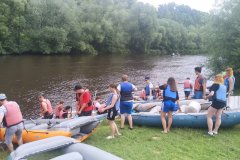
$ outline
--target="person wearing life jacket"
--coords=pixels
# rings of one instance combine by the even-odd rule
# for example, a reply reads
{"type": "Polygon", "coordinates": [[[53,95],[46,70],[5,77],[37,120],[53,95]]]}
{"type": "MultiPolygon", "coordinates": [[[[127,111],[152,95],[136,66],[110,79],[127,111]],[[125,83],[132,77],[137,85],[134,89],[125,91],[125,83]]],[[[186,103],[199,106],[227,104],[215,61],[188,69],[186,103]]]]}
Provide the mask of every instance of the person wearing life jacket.
{"type": "Polygon", "coordinates": [[[64,107],[61,111],[59,115],[59,118],[62,119],[71,118],[72,115],[71,114],[70,109],[71,111],[71,106],[68,106],[64,107]]]}
{"type": "Polygon", "coordinates": [[[150,81],[150,77],[148,76],[146,76],[145,79],[146,85],[145,89],[146,97],[147,100],[153,100],[153,93],[154,89],[153,91],[153,85],[150,81]]]}
{"type": "Polygon", "coordinates": [[[179,105],[179,97],[178,93],[175,79],[173,77],[169,77],[167,81],[167,84],[165,84],[158,87],[162,90],[163,90],[163,105],[160,113],[161,117],[161,121],[162,123],[163,129],[162,133],[168,133],[170,130],[172,123],[172,115],[173,111],[175,111],[180,110],[179,105]],[[168,116],[168,124],[166,124],[166,113],[168,116]],[[176,104],[177,102],[177,106],[176,104]]]}
{"type": "Polygon", "coordinates": [[[190,94],[193,88],[192,82],[191,82],[189,77],[188,76],[184,82],[184,89],[185,99],[189,99],[188,100],[190,99],[190,94]]]}
{"type": "Polygon", "coordinates": [[[224,84],[227,88],[227,94],[230,95],[228,96],[233,95],[234,88],[235,82],[235,78],[233,74],[233,69],[229,67],[229,68],[226,69],[226,76],[224,80],[224,84]]]}
{"type": "Polygon", "coordinates": [[[14,148],[12,142],[14,134],[15,135],[17,140],[18,145],[20,145],[23,143],[22,140],[23,121],[22,114],[19,106],[16,102],[12,101],[7,101],[7,98],[5,94],[1,93],[0,96],[0,125],[3,121],[3,125],[6,127],[5,138],[5,142],[11,152],[15,149],[14,148]]]}
{"type": "Polygon", "coordinates": [[[122,81],[118,86],[117,88],[120,93],[120,105],[121,123],[121,129],[125,128],[124,127],[125,120],[125,116],[127,116],[129,125],[129,129],[133,129],[132,119],[131,112],[132,114],[133,100],[133,96],[132,92],[137,90],[136,86],[129,82],[128,81],[128,77],[127,75],[123,75],[122,77],[122,81]]]}
{"type": "Polygon", "coordinates": [[[41,112],[40,115],[43,119],[52,119],[53,117],[53,111],[51,103],[48,99],[45,99],[43,95],[40,95],[39,98],[41,112]]]}
{"type": "Polygon", "coordinates": [[[61,100],[60,103],[59,101],[55,109],[55,118],[58,118],[56,119],[60,118],[60,115],[63,109],[64,103],[65,102],[61,100]]]}
{"type": "Polygon", "coordinates": [[[221,124],[221,117],[223,110],[223,109],[226,105],[226,103],[227,97],[226,99],[227,87],[222,83],[224,82],[223,77],[221,74],[219,74],[215,76],[215,79],[213,85],[209,88],[210,93],[209,95],[204,97],[204,99],[210,99],[208,98],[212,97],[212,103],[210,107],[208,109],[207,119],[208,129],[208,135],[213,136],[214,134],[218,134],[218,130],[221,124]],[[212,118],[215,114],[215,118],[216,117],[215,127],[213,130],[213,122],[212,118]]]}
{"type": "Polygon", "coordinates": [[[197,76],[196,81],[195,79],[194,90],[194,96],[191,98],[196,99],[201,99],[205,96],[206,92],[206,78],[204,77],[203,76],[201,73],[202,68],[200,67],[195,67],[195,73],[197,76]]]}
{"type": "Polygon", "coordinates": [[[77,101],[76,106],[76,110],[77,114],[79,117],[82,116],[91,116],[93,108],[92,104],[91,95],[88,89],[83,89],[83,88],[80,84],[76,84],[78,85],[75,85],[74,90],[76,94],[76,99],[77,101]]]}
{"type": "Polygon", "coordinates": [[[111,94],[110,94],[108,99],[106,103],[106,107],[100,109],[99,111],[102,113],[105,113],[103,112],[107,111],[107,117],[109,124],[111,128],[111,135],[105,138],[110,139],[112,139],[116,137],[114,136],[119,136],[121,135],[118,130],[116,123],[114,122],[115,118],[118,114],[118,112],[120,105],[120,98],[119,93],[117,89],[117,85],[115,84],[110,84],[109,87],[110,92],[111,90],[111,94]]]}

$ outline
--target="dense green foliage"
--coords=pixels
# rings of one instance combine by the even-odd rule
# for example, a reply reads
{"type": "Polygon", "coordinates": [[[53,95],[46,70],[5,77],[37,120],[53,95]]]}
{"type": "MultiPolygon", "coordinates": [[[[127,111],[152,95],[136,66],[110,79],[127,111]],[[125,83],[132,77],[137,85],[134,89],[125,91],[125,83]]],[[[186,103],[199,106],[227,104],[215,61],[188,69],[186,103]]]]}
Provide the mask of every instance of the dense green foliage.
{"type": "Polygon", "coordinates": [[[202,38],[198,28],[205,25],[205,18],[209,14],[194,10],[186,6],[179,6],[173,3],[168,5],[161,6],[157,9],[152,6],[138,2],[134,0],[44,0],[0,0],[0,54],[23,53],[41,53],[45,54],[58,53],[74,53],[87,54],[110,53],[152,53],[163,54],[177,52],[189,54],[200,53],[203,48],[202,43],[202,38]]]}
{"type": "Polygon", "coordinates": [[[236,0],[225,0],[222,4],[219,9],[218,9],[213,12],[211,21],[209,22],[208,29],[208,43],[209,53],[211,53],[210,66],[214,73],[218,73],[222,71],[226,68],[228,67],[232,67],[234,69],[237,83],[239,86],[239,82],[240,58],[240,16],[239,18],[240,12],[240,1],[236,0]]]}

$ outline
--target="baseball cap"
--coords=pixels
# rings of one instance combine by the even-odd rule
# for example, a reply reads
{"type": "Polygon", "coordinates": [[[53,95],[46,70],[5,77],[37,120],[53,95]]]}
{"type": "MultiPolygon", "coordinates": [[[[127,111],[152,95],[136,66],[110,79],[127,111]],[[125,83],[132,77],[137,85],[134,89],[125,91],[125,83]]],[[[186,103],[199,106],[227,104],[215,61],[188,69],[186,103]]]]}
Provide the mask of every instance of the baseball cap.
{"type": "Polygon", "coordinates": [[[0,93],[0,100],[3,100],[7,98],[5,94],[4,93],[0,93]]]}

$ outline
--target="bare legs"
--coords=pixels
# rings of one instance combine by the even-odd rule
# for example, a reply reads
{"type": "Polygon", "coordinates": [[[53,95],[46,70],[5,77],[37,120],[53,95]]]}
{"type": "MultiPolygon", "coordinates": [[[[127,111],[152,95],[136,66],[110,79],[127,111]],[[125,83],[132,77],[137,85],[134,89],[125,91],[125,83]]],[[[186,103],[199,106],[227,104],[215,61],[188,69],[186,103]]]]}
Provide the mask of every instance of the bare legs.
{"type": "Polygon", "coordinates": [[[125,115],[123,114],[121,114],[121,126],[119,127],[124,128],[125,119],[125,115]]]}
{"type": "MultiPolygon", "coordinates": [[[[131,128],[133,128],[132,118],[131,114],[126,114],[128,119],[130,129],[131,128]]],[[[124,128],[125,118],[125,114],[121,114],[121,128],[124,128]]]]}
{"type": "Polygon", "coordinates": [[[213,132],[217,133],[219,128],[221,124],[221,117],[223,110],[224,109],[216,109],[211,106],[210,106],[208,110],[207,118],[208,130],[211,134],[213,132]],[[216,113],[216,121],[214,131],[213,129],[213,125],[212,116],[215,115],[216,113]]]}
{"type": "Polygon", "coordinates": [[[121,135],[118,130],[117,126],[114,121],[115,120],[109,120],[109,124],[111,129],[111,135],[107,137],[107,139],[111,139],[115,138],[115,135],[120,136],[121,135]]]}
{"type": "MultiPolygon", "coordinates": [[[[10,151],[11,152],[15,151],[14,150],[13,144],[11,143],[12,144],[7,144],[7,146],[10,151]]],[[[19,146],[23,144],[22,138],[20,137],[17,141],[17,142],[19,146]]],[[[12,138],[13,140],[13,137],[12,138]]]]}
{"type": "Polygon", "coordinates": [[[221,124],[221,117],[223,110],[224,109],[219,109],[218,111],[217,109],[216,116],[216,120],[215,127],[213,131],[217,133],[219,128],[221,124]]]}
{"type": "Polygon", "coordinates": [[[162,111],[161,111],[160,115],[161,113],[161,120],[163,128],[163,133],[168,133],[170,130],[172,123],[172,111],[168,112],[168,125],[166,123],[166,115],[167,113],[166,113],[162,111]]]}

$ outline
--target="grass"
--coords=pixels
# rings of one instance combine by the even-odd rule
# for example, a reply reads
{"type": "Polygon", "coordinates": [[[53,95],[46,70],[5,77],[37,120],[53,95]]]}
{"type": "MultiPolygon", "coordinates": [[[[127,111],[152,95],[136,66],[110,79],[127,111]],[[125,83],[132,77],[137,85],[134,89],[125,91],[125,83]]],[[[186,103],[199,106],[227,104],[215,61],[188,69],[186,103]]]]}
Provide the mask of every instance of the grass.
{"type": "Polygon", "coordinates": [[[99,129],[84,143],[87,143],[93,145],[119,156],[127,160],[131,160],[135,159],[140,160],[145,160],[149,159],[154,160],[164,159],[165,160],[169,159],[174,160],[186,160],[190,159],[203,160],[203,159],[234,160],[240,159],[240,125],[233,128],[226,128],[220,129],[219,133],[220,134],[214,137],[211,137],[206,134],[207,129],[173,128],[169,134],[162,134],[160,128],[139,127],[135,127],[132,131],[126,128],[120,131],[123,135],[115,139],[109,140],[105,139],[109,132],[109,128],[105,121],[99,129]]]}
{"type": "MultiPolygon", "coordinates": [[[[140,160],[148,160],[146,159],[155,160],[163,159],[166,160],[170,159],[173,160],[185,160],[192,159],[201,160],[205,159],[232,160],[236,160],[240,159],[240,125],[232,128],[221,128],[217,136],[213,137],[206,135],[206,129],[173,128],[170,133],[166,134],[161,133],[162,128],[139,127],[135,126],[134,130],[129,130],[127,125],[125,129],[119,130],[123,135],[114,139],[108,140],[104,137],[107,137],[109,133],[110,129],[106,120],[101,125],[85,142],[86,143],[92,145],[121,157],[126,160],[131,160],[135,159],[140,160]]],[[[0,159],[5,159],[8,153],[0,151],[0,159]]],[[[119,119],[117,123],[119,127],[119,119]]]]}

